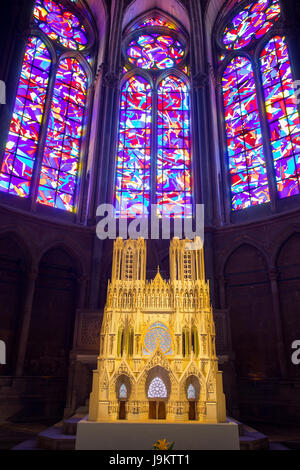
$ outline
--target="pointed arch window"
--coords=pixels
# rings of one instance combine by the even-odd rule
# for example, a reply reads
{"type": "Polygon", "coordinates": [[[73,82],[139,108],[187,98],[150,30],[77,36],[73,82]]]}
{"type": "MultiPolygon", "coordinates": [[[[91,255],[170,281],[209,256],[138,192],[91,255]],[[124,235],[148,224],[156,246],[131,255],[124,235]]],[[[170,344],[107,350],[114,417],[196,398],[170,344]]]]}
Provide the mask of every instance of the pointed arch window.
{"type": "Polygon", "coordinates": [[[91,27],[76,9],[73,3],[69,1],[61,2],[57,0],[36,0],[33,13],[33,30],[35,35],[30,35],[27,42],[10,128],[1,167],[0,180],[0,191],[30,199],[38,203],[71,212],[75,212],[77,203],[83,142],[84,127],[86,123],[86,113],[91,57],[92,34],[91,27]]]}
{"type": "Polygon", "coordinates": [[[187,396],[188,400],[195,400],[196,398],[196,393],[195,388],[192,383],[190,384],[189,385],[187,389],[187,396]]]}
{"type": "Polygon", "coordinates": [[[130,27],[123,44],[124,70],[124,81],[121,91],[119,129],[115,184],[115,205],[117,217],[135,217],[141,215],[145,216],[149,214],[150,204],[157,204],[157,212],[159,216],[174,217],[192,216],[191,130],[190,123],[190,100],[188,72],[186,65],[187,52],[186,35],[172,22],[153,13],[130,27]]]}
{"type": "Polygon", "coordinates": [[[299,140],[300,132],[299,115],[286,38],[276,33],[281,13],[279,0],[250,0],[239,3],[226,26],[222,29],[218,44],[220,52],[219,58],[224,109],[224,117],[227,151],[227,165],[229,173],[232,211],[236,211],[269,202],[269,200],[298,195],[300,191],[300,166],[298,156],[300,152],[299,140]]]}
{"type": "Polygon", "coordinates": [[[128,395],[127,388],[125,384],[123,383],[122,383],[119,389],[119,399],[127,399],[128,395]]]}

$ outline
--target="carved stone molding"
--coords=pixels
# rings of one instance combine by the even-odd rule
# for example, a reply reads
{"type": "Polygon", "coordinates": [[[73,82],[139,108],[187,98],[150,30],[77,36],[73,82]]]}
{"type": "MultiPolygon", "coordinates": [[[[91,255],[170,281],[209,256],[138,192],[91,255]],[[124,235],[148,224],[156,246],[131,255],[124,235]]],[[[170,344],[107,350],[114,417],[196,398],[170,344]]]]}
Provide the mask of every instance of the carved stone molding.
{"type": "Polygon", "coordinates": [[[119,74],[117,74],[111,71],[109,71],[105,73],[103,77],[103,85],[108,88],[117,88],[119,83],[119,74]]]}

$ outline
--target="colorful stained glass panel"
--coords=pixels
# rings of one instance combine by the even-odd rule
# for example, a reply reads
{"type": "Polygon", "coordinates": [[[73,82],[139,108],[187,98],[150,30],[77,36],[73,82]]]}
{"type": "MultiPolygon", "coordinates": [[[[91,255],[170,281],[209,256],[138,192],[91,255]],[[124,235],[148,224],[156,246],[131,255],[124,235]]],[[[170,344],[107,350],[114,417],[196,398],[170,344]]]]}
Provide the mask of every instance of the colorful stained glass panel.
{"type": "Polygon", "coordinates": [[[72,13],[61,3],[54,0],[36,0],[34,12],[34,19],[42,31],[50,38],[59,42],[64,47],[75,50],[83,50],[86,46],[88,42],[86,29],[81,23],[79,19],[72,13]]]}
{"type": "Polygon", "coordinates": [[[121,91],[121,99],[118,142],[118,147],[116,163],[115,202],[116,215],[119,217],[135,217],[139,215],[147,215],[149,203],[150,185],[150,161],[151,139],[151,115],[152,107],[151,88],[148,82],[144,78],[137,76],[133,76],[124,85],[121,91]]]}
{"type": "Polygon", "coordinates": [[[264,203],[270,201],[266,168],[263,148],[262,135],[252,66],[250,60],[244,57],[235,57],[229,64],[224,72],[222,81],[225,116],[225,123],[227,138],[227,143],[231,184],[232,204],[232,210],[240,210],[255,205],[264,203]]]}
{"type": "Polygon", "coordinates": [[[177,39],[169,35],[151,34],[144,34],[130,42],[127,51],[129,62],[137,67],[147,69],[157,68],[158,69],[165,69],[173,67],[182,61],[184,54],[184,48],[177,39]]]}
{"type": "Polygon", "coordinates": [[[169,21],[165,20],[158,16],[154,15],[149,17],[145,20],[136,24],[133,29],[135,30],[144,27],[154,26],[165,27],[169,29],[177,30],[178,29],[174,24],[169,21]]]}
{"type": "Polygon", "coordinates": [[[292,196],[300,193],[299,178],[300,180],[300,169],[297,165],[299,149],[298,143],[300,138],[300,123],[296,97],[290,64],[288,50],[284,37],[276,36],[268,42],[261,55],[261,71],[264,90],[266,110],[270,131],[271,146],[273,155],[278,194],[280,198],[292,196]]]}
{"type": "Polygon", "coordinates": [[[243,9],[234,17],[229,26],[225,29],[223,37],[223,43],[227,49],[239,49],[249,45],[254,40],[263,37],[273,26],[279,19],[280,15],[280,5],[278,0],[257,0],[259,1],[252,2],[243,9]]]}
{"type": "Polygon", "coordinates": [[[10,126],[0,177],[0,191],[6,192],[17,195],[21,197],[28,197],[29,193],[33,170],[38,147],[39,134],[43,116],[45,100],[48,87],[48,75],[50,71],[51,63],[50,53],[44,43],[39,39],[35,37],[30,37],[27,44],[18,88],[14,107],[14,111],[10,126]]]}
{"type": "Polygon", "coordinates": [[[87,77],[85,72],[79,62],[74,58],[66,58],[61,61],[59,65],[55,83],[49,122],[47,132],[38,193],[38,202],[50,206],[69,211],[74,211],[74,199],[77,185],[81,142],[85,109],[85,102],[83,97],[86,97],[87,89],[87,77]],[[76,93],[80,95],[76,101],[76,93]],[[62,72],[66,71],[66,77],[62,72]]]}
{"type": "Polygon", "coordinates": [[[190,124],[190,98],[188,89],[186,85],[182,80],[175,76],[170,76],[163,80],[158,89],[158,102],[157,171],[157,185],[156,189],[158,209],[158,215],[166,217],[176,217],[191,216],[192,189],[191,170],[191,147],[190,124]]]}

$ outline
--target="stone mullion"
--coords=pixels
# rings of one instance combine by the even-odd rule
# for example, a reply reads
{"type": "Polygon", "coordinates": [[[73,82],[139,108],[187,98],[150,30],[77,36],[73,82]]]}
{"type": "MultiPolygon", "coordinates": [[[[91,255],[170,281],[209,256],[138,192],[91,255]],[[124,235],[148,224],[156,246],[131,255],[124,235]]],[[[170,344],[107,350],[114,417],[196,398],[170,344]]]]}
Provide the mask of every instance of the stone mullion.
{"type": "MultiPolygon", "coordinates": [[[[113,202],[114,177],[115,161],[115,149],[118,119],[119,113],[117,112],[119,99],[120,57],[119,51],[121,50],[123,9],[124,4],[123,0],[119,0],[113,4],[111,15],[111,20],[112,28],[108,43],[108,51],[109,49],[108,61],[104,66],[102,81],[101,97],[102,107],[99,111],[103,117],[101,124],[102,132],[102,138],[99,139],[99,152],[96,158],[99,158],[99,164],[96,177],[95,204],[91,206],[94,213],[90,213],[90,219],[95,222],[96,210],[99,204],[113,202]]],[[[95,236],[93,249],[94,255],[91,281],[91,308],[98,308],[98,295],[101,276],[101,262],[103,254],[103,243],[95,236]]]]}
{"type": "MultiPolygon", "coordinates": [[[[193,197],[194,203],[203,203],[203,198],[201,192],[203,188],[201,177],[202,172],[200,163],[201,159],[201,152],[200,141],[201,135],[200,128],[199,93],[199,89],[196,88],[193,80],[190,92],[191,100],[191,118],[192,124],[191,128],[193,133],[192,138],[192,162],[193,184],[193,197]],[[198,143],[196,140],[198,135],[198,143]]],[[[199,37],[195,32],[199,30],[196,27],[198,16],[197,12],[199,7],[193,0],[189,5],[191,25],[190,46],[190,52],[191,74],[197,74],[201,69],[201,53],[199,37]]]]}
{"type": "MultiPolygon", "coordinates": [[[[157,165],[158,135],[158,121],[157,117],[158,107],[158,93],[156,88],[152,88],[151,103],[152,108],[151,113],[152,116],[151,121],[151,162],[150,179],[151,183],[150,190],[150,204],[157,204],[157,195],[156,191],[157,187],[157,165]]],[[[151,209],[151,206],[148,208],[151,209]]]]}
{"type": "Polygon", "coordinates": [[[42,165],[45,143],[47,135],[48,125],[49,120],[51,111],[51,105],[52,101],[58,66],[58,62],[57,58],[50,52],[52,62],[50,74],[46,99],[44,106],[44,112],[43,119],[41,125],[41,132],[39,137],[38,148],[34,166],[33,175],[31,183],[31,211],[36,211],[37,202],[38,190],[42,165]]]}
{"type": "Polygon", "coordinates": [[[220,135],[219,142],[220,160],[221,158],[220,165],[222,182],[220,191],[222,191],[222,208],[221,210],[223,214],[225,224],[230,224],[231,218],[232,208],[231,197],[231,186],[230,175],[228,166],[227,161],[227,137],[226,135],[224,118],[225,114],[223,99],[222,82],[222,77],[219,75],[216,80],[216,97],[218,126],[218,130],[220,135]]]}
{"type": "Polygon", "coordinates": [[[205,208],[206,220],[209,225],[213,220],[213,194],[212,187],[210,183],[211,179],[210,149],[208,135],[208,128],[209,110],[207,106],[207,99],[209,95],[209,82],[206,64],[206,56],[204,46],[201,3],[196,0],[192,0],[190,7],[190,15],[192,24],[191,33],[191,51],[193,100],[192,104],[193,118],[194,123],[193,130],[193,162],[194,184],[194,197],[195,203],[201,203],[205,204],[205,208]]]}
{"type": "Polygon", "coordinates": [[[113,185],[113,181],[108,179],[110,175],[114,173],[115,159],[115,136],[113,135],[118,119],[118,113],[116,112],[118,108],[120,68],[120,56],[122,32],[123,4],[123,0],[117,0],[112,8],[110,17],[112,28],[107,46],[108,50],[107,62],[102,65],[101,101],[102,105],[99,111],[102,118],[98,126],[103,129],[99,144],[97,155],[100,163],[98,168],[96,182],[97,187],[95,193],[95,205],[91,205],[93,213],[90,213],[91,220],[95,220],[96,210],[99,204],[113,202],[108,197],[111,192],[109,189],[113,185]],[[109,170],[112,165],[113,171],[109,170]]]}

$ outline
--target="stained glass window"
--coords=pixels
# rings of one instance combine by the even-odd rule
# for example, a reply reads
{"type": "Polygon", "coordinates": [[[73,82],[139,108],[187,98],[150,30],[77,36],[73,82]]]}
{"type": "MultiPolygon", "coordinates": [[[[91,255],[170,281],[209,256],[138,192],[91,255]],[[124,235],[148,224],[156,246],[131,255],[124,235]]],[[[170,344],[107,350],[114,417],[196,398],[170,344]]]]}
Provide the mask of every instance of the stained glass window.
{"type": "Polygon", "coordinates": [[[231,187],[232,209],[238,210],[267,202],[271,199],[268,182],[275,177],[273,173],[269,174],[267,168],[274,165],[277,190],[280,198],[299,194],[300,189],[299,182],[300,175],[299,162],[300,147],[299,142],[300,131],[299,118],[286,38],[277,36],[269,40],[261,52],[260,39],[271,30],[280,18],[280,6],[278,0],[261,0],[251,2],[236,14],[230,24],[224,31],[222,41],[227,53],[223,49],[221,55],[223,61],[234,50],[240,50],[240,56],[233,55],[224,68],[222,80],[228,160],[231,187]],[[259,110],[257,94],[259,85],[262,84],[265,102],[266,116],[259,110]],[[255,52],[259,49],[260,59],[250,59],[242,54],[245,47],[255,52]],[[269,134],[263,139],[262,130],[269,127],[269,134]],[[270,154],[273,158],[268,167],[267,162],[270,154]]]}
{"type": "Polygon", "coordinates": [[[261,56],[261,69],[267,115],[270,131],[271,146],[274,160],[275,172],[278,193],[280,198],[284,198],[290,196],[299,194],[300,174],[300,123],[295,92],[293,79],[290,65],[288,49],[286,43],[285,38],[277,36],[270,40],[263,50],[261,56]]]}
{"type": "Polygon", "coordinates": [[[124,85],[121,92],[121,99],[117,161],[116,174],[116,214],[121,217],[126,216],[146,215],[145,212],[149,204],[150,178],[151,127],[151,111],[152,107],[151,88],[148,82],[143,77],[135,76],[129,79],[124,85]]]}
{"type": "Polygon", "coordinates": [[[232,209],[237,210],[270,201],[269,192],[260,121],[257,100],[255,84],[252,65],[249,59],[245,57],[235,57],[226,68],[223,77],[223,91],[229,165],[231,183],[232,203],[232,209]]]}
{"type": "Polygon", "coordinates": [[[36,0],[34,12],[34,19],[43,32],[53,40],[58,41],[63,46],[70,49],[81,50],[85,48],[88,42],[86,30],[78,18],[60,3],[53,0],[36,0]]]}
{"type": "Polygon", "coordinates": [[[119,398],[122,399],[122,398],[125,399],[127,398],[127,388],[125,384],[124,383],[120,386],[119,393],[119,398]]]}
{"type": "Polygon", "coordinates": [[[165,385],[163,381],[160,377],[155,377],[151,382],[148,391],[148,398],[167,398],[167,390],[165,385]]]}
{"type": "Polygon", "coordinates": [[[157,347],[165,354],[168,355],[173,354],[172,343],[172,339],[168,329],[164,324],[158,322],[152,325],[147,331],[144,338],[144,342],[143,351],[144,355],[151,355],[155,351],[157,347]]]}
{"type": "Polygon", "coordinates": [[[177,39],[169,35],[151,34],[144,34],[130,42],[127,52],[129,62],[140,68],[149,69],[154,68],[161,69],[165,69],[173,67],[181,62],[184,55],[184,51],[183,47],[177,39]]]}
{"type": "Polygon", "coordinates": [[[186,209],[186,216],[191,215],[191,153],[190,124],[190,100],[187,85],[180,79],[172,75],[162,81],[158,89],[158,144],[157,167],[157,203],[159,207],[159,213],[164,216],[168,216],[173,212],[178,216],[183,216],[186,209]]]}
{"type": "Polygon", "coordinates": [[[81,66],[76,59],[68,58],[61,61],[58,68],[51,106],[50,119],[48,127],[44,151],[38,195],[38,202],[51,206],[72,211],[74,207],[74,199],[78,176],[81,136],[82,138],[83,121],[85,108],[87,85],[87,79],[86,74],[81,66]]]}
{"type": "MultiPolygon", "coordinates": [[[[88,42],[86,29],[77,16],[67,9],[67,3],[51,0],[36,0],[33,17],[36,24],[50,39],[58,57],[58,66],[52,69],[50,52],[43,41],[36,37],[29,37],[27,44],[11,123],[0,175],[0,190],[23,197],[37,195],[37,202],[68,211],[75,211],[75,196],[79,178],[80,157],[88,84],[87,74],[80,62],[82,54],[76,53],[76,58],[71,55],[75,50],[83,52],[88,42]],[[69,49],[69,58],[59,57],[69,49]],[[42,134],[42,124],[49,126],[42,134]],[[49,95],[50,106],[46,105],[46,99],[49,95]],[[34,189],[30,186],[34,181],[34,189]]],[[[94,57],[90,54],[84,57],[91,63],[94,57]]]]}
{"type": "Polygon", "coordinates": [[[51,66],[51,58],[48,50],[44,43],[39,39],[35,37],[31,37],[28,41],[26,49],[19,82],[10,128],[0,175],[0,190],[12,194],[22,197],[28,197],[29,195],[34,165],[37,154],[38,144],[49,80],[49,74],[51,66]]]}
{"type": "Polygon", "coordinates": [[[187,389],[187,396],[188,400],[195,400],[196,398],[196,394],[194,386],[191,384],[190,384],[187,389]]]}
{"type": "Polygon", "coordinates": [[[152,15],[145,20],[136,24],[133,29],[138,29],[142,27],[154,26],[165,27],[169,29],[177,30],[178,29],[174,24],[169,21],[165,20],[162,18],[158,16],[154,15],[152,15]]]}
{"type": "Polygon", "coordinates": [[[190,95],[188,85],[189,68],[183,60],[185,53],[184,40],[179,39],[177,26],[169,27],[169,23],[159,16],[152,14],[133,28],[140,28],[147,26],[146,32],[134,33],[127,47],[127,61],[124,65],[123,72],[127,73],[136,67],[136,75],[131,76],[125,83],[121,91],[121,102],[115,195],[117,217],[133,217],[141,215],[149,215],[149,204],[157,204],[157,216],[162,217],[192,217],[191,140],[190,113],[190,95]],[[173,68],[169,76],[160,76],[159,72],[169,68],[173,68]],[[157,28],[162,26],[171,30],[169,35],[161,32],[157,28]],[[143,77],[139,76],[139,68],[144,69],[143,77]],[[174,68],[180,70],[180,79],[174,68]]]}
{"type": "Polygon", "coordinates": [[[227,49],[239,49],[248,45],[254,40],[263,37],[272,27],[278,20],[280,16],[280,6],[278,0],[261,0],[254,2],[252,2],[248,5],[235,16],[231,22],[231,25],[224,30],[223,42],[227,49]]]}

